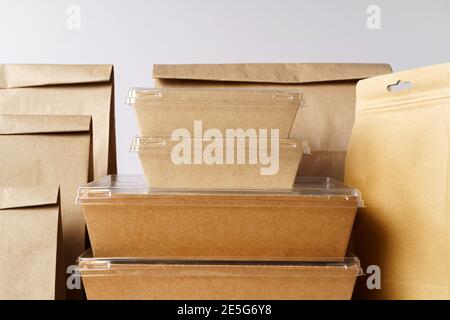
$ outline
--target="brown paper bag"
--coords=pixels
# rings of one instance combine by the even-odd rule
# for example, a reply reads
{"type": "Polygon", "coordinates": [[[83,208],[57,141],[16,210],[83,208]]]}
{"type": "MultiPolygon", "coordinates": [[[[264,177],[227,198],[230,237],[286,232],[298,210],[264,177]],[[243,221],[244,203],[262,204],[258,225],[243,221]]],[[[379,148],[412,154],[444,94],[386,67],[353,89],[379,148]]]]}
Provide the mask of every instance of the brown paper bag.
{"type": "Polygon", "coordinates": [[[77,187],[87,182],[90,176],[91,138],[90,130],[91,116],[60,116],[38,115],[0,115],[0,168],[0,186],[9,186],[16,187],[32,185],[46,185],[53,184],[60,185],[61,191],[61,204],[62,228],[64,243],[64,255],[66,266],[74,265],[78,256],[85,250],[85,222],[79,206],[74,203],[77,187]]]}
{"type": "Polygon", "coordinates": [[[391,72],[390,66],[385,64],[330,64],[308,63],[299,64],[289,63],[287,64],[216,64],[170,65],[155,65],[153,71],[156,87],[182,87],[186,86],[201,87],[235,87],[256,88],[289,89],[301,90],[304,94],[306,106],[299,111],[289,137],[306,139],[313,154],[305,155],[299,169],[299,176],[329,176],[343,181],[345,154],[354,119],[355,91],[356,82],[361,79],[391,72]]]}
{"type": "Polygon", "coordinates": [[[114,81],[112,65],[0,65],[0,114],[37,114],[60,115],[87,115],[92,116],[93,139],[94,179],[116,172],[115,136],[114,115],[114,81]]]}
{"type": "Polygon", "coordinates": [[[450,64],[444,64],[363,80],[358,83],[356,120],[349,147],[346,168],[346,183],[360,189],[364,197],[366,207],[359,212],[354,229],[356,253],[365,268],[373,264],[381,267],[381,290],[368,290],[365,281],[361,281],[356,297],[363,298],[409,299],[450,299],[450,262],[448,255],[450,248],[449,171],[450,160],[449,156],[450,82],[450,64]],[[403,81],[402,85],[392,86],[399,81],[403,81]]]}
{"type": "Polygon", "coordinates": [[[10,188],[0,187],[0,300],[13,299],[37,299],[41,300],[64,299],[65,289],[63,258],[61,248],[61,236],[59,198],[57,186],[38,186],[32,187],[10,188]]]}

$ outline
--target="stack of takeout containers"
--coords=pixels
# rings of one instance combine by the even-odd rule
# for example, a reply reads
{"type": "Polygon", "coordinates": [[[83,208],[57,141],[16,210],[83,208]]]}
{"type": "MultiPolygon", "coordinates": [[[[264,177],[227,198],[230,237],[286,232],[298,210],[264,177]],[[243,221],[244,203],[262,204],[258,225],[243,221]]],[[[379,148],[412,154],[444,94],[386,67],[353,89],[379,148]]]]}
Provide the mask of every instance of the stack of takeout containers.
{"type": "Polygon", "coordinates": [[[288,188],[292,187],[303,152],[304,141],[297,139],[288,139],[292,125],[303,100],[301,92],[268,90],[204,89],[132,89],[129,93],[128,102],[134,106],[142,136],[134,139],[132,149],[138,152],[149,186],[156,188],[231,189],[288,188]],[[271,158],[276,155],[278,159],[277,163],[271,163],[271,158]],[[273,168],[274,164],[277,170],[272,175],[273,168]]]}
{"type": "Polygon", "coordinates": [[[78,203],[82,205],[93,249],[80,257],[79,266],[88,299],[350,299],[356,278],[360,271],[359,260],[354,257],[346,257],[347,246],[356,212],[362,201],[359,191],[329,178],[295,178],[303,153],[308,148],[305,140],[288,138],[295,117],[304,104],[301,92],[272,90],[176,89],[132,89],[129,95],[129,103],[134,105],[142,136],[133,139],[131,150],[138,152],[146,176],[108,176],[79,188],[78,203]]]}

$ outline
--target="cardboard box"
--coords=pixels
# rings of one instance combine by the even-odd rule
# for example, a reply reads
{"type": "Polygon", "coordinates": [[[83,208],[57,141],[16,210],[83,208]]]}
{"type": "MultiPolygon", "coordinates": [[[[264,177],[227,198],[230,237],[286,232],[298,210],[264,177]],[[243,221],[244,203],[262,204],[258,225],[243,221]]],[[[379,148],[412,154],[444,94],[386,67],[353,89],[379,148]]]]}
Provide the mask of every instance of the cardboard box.
{"type": "Polygon", "coordinates": [[[26,187],[0,187],[0,300],[44,300],[63,299],[65,295],[65,274],[62,251],[62,242],[58,186],[30,186],[26,187]]]}
{"type": "Polygon", "coordinates": [[[177,140],[169,138],[159,138],[137,137],[133,140],[132,150],[138,152],[148,185],[153,188],[180,188],[203,189],[289,189],[293,187],[297,171],[306,147],[306,142],[295,139],[229,139],[217,138],[210,139],[198,138],[182,138],[177,140]]]}
{"type": "Polygon", "coordinates": [[[106,177],[79,188],[77,201],[83,208],[93,251],[95,257],[244,257],[258,258],[275,257],[281,258],[292,257],[312,258],[317,257],[344,257],[356,211],[361,202],[359,191],[328,178],[302,178],[292,190],[256,190],[252,191],[232,190],[180,190],[148,189],[143,176],[118,176],[106,177]]]}
{"type": "Polygon", "coordinates": [[[323,260],[306,262],[293,260],[287,261],[247,261],[175,260],[170,261],[150,259],[127,259],[91,258],[88,254],[79,259],[79,268],[88,299],[123,300],[127,299],[214,300],[264,300],[287,299],[335,299],[350,300],[356,278],[360,273],[359,262],[357,258],[346,258],[336,262],[330,262],[323,260]]]}
{"type": "MultiPolygon", "coordinates": [[[[74,202],[74,197],[78,186],[89,181],[92,176],[91,123],[91,116],[19,115],[0,115],[0,168],[0,187],[20,187],[38,185],[59,185],[61,192],[61,212],[65,262],[66,266],[74,265],[79,254],[85,250],[85,223],[83,215],[80,209],[74,202]]],[[[69,294],[75,294],[76,290],[72,290],[69,294]]]]}
{"type": "Polygon", "coordinates": [[[93,143],[93,172],[94,178],[99,178],[116,172],[115,124],[114,119],[114,74],[112,65],[63,65],[19,64],[0,64],[0,114],[57,115],[76,115],[92,117],[93,143]]]}
{"type": "Polygon", "coordinates": [[[219,130],[224,137],[227,129],[254,129],[257,133],[260,129],[269,130],[268,135],[274,129],[279,130],[278,138],[288,138],[295,118],[302,101],[302,93],[293,91],[270,90],[194,89],[136,89],[130,89],[127,101],[134,106],[142,136],[170,137],[175,130],[186,129],[191,131],[191,137],[199,137],[194,129],[194,122],[201,122],[202,128],[201,133],[210,129],[219,130]]]}
{"type": "Polygon", "coordinates": [[[357,298],[376,299],[450,299],[450,279],[448,255],[450,251],[450,156],[450,63],[446,63],[367,79],[358,83],[357,92],[357,118],[348,151],[346,175],[346,182],[362,189],[367,205],[358,216],[354,230],[355,249],[364,267],[377,264],[381,269],[381,290],[368,290],[363,281],[359,287],[357,298]]]}
{"type": "Polygon", "coordinates": [[[294,63],[264,64],[257,63],[253,64],[199,64],[177,65],[155,65],[153,71],[156,87],[171,88],[182,87],[207,88],[235,88],[248,89],[253,88],[283,90],[301,90],[307,106],[300,109],[295,120],[290,134],[290,138],[299,138],[307,140],[310,145],[312,154],[305,156],[300,166],[299,176],[329,176],[343,182],[344,172],[345,156],[354,120],[355,104],[355,89],[357,81],[361,79],[392,72],[390,66],[386,64],[313,63],[294,63]]]}

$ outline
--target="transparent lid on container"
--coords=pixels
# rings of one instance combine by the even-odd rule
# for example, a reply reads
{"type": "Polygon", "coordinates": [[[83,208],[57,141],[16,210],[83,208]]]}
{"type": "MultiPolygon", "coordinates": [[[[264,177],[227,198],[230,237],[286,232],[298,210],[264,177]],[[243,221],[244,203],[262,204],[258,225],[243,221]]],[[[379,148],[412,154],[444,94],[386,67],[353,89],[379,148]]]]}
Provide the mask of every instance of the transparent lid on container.
{"type": "MultiPolygon", "coordinates": [[[[257,152],[258,151],[260,141],[264,141],[268,146],[272,146],[272,141],[276,141],[278,148],[293,149],[302,148],[304,154],[311,154],[310,149],[306,140],[296,138],[278,139],[280,138],[272,139],[270,137],[266,139],[233,138],[233,144],[245,143],[242,148],[245,150],[257,152]]],[[[132,141],[130,148],[130,152],[139,152],[147,150],[153,150],[170,146],[179,142],[178,140],[167,137],[157,137],[135,136],[132,141]]],[[[211,143],[211,139],[196,137],[186,139],[192,144],[193,148],[203,148],[203,144],[207,144],[211,143]],[[198,144],[193,142],[200,142],[200,146],[198,144]]],[[[229,139],[225,138],[220,139],[215,137],[215,141],[219,141],[224,146],[229,139]]]]}
{"type": "Polygon", "coordinates": [[[347,271],[354,276],[363,275],[359,259],[351,254],[347,257],[335,258],[269,258],[257,258],[259,259],[240,257],[222,257],[218,258],[212,257],[199,258],[179,257],[175,258],[153,257],[149,258],[117,257],[105,257],[99,258],[93,257],[91,249],[89,249],[78,258],[78,269],[83,276],[96,275],[110,275],[114,272],[131,272],[136,275],[148,273],[157,276],[163,275],[168,276],[190,276],[194,275],[201,276],[266,276],[270,275],[274,276],[295,276],[295,272],[300,271],[304,276],[305,272],[333,275],[333,272],[347,271]]]}
{"type": "Polygon", "coordinates": [[[158,101],[158,103],[162,103],[167,100],[171,103],[187,103],[192,104],[216,102],[226,104],[241,103],[246,105],[250,104],[279,103],[297,104],[303,107],[303,95],[301,91],[291,90],[263,89],[227,88],[136,88],[129,89],[126,104],[134,104],[140,102],[145,102],[158,101]]]}
{"type": "Polygon", "coordinates": [[[320,198],[320,200],[340,200],[351,202],[356,202],[356,205],[360,207],[364,206],[360,191],[331,178],[325,177],[305,177],[297,178],[293,188],[289,189],[234,189],[175,189],[149,188],[144,175],[109,175],[93,182],[87,184],[78,188],[77,203],[83,202],[85,200],[102,200],[118,196],[132,196],[143,197],[155,195],[193,195],[218,196],[222,195],[243,197],[248,196],[269,196],[273,197],[300,196],[308,198],[320,198]]]}

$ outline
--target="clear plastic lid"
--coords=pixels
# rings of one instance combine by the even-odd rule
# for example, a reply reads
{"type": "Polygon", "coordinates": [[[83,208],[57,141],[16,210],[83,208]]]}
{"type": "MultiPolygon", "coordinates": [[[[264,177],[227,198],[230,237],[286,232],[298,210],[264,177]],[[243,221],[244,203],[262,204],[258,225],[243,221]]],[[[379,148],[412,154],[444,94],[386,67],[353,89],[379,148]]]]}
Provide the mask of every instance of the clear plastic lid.
{"type": "Polygon", "coordinates": [[[145,102],[158,101],[158,103],[163,103],[167,100],[170,104],[177,103],[187,103],[191,104],[208,103],[212,102],[225,104],[229,103],[256,104],[260,105],[266,103],[274,104],[274,102],[281,103],[297,104],[303,107],[303,95],[301,91],[289,90],[263,89],[215,88],[130,88],[126,102],[128,104],[134,104],[140,102],[145,102]]]}
{"type": "MultiPolygon", "coordinates": [[[[232,143],[244,143],[244,148],[248,148],[249,151],[258,151],[258,144],[261,140],[269,146],[271,145],[271,141],[276,141],[278,146],[281,148],[291,149],[302,148],[305,154],[311,154],[310,149],[306,140],[293,138],[285,139],[254,139],[242,138],[244,139],[234,138],[232,143]]],[[[140,152],[142,151],[167,147],[175,143],[174,140],[169,137],[157,137],[135,136],[130,147],[130,152],[140,152]]],[[[193,142],[198,141],[202,143],[211,143],[211,140],[204,138],[194,138],[187,139],[193,142]]],[[[222,140],[222,145],[225,145],[227,138],[217,139],[215,140],[222,140]]],[[[194,148],[198,147],[196,143],[192,143],[194,148]]],[[[200,147],[202,147],[201,143],[200,147]]]]}
{"type": "Polygon", "coordinates": [[[145,258],[121,257],[108,257],[94,258],[90,249],[80,256],[78,260],[79,270],[85,276],[92,272],[92,275],[110,275],[110,272],[118,271],[123,272],[131,271],[134,274],[151,273],[155,275],[180,276],[180,272],[185,276],[190,276],[194,275],[201,276],[211,275],[216,276],[246,276],[249,272],[253,276],[268,276],[267,271],[271,272],[272,277],[275,270],[277,276],[290,276],[295,275],[295,271],[301,271],[302,275],[306,272],[329,274],[335,271],[342,271],[349,270],[356,276],[363,274],[359,260],[356,256],[352,256],[341,258],[309,258],[267,258],[255,260],[251,258],[239,257],[216,258],[212,257],[198,258],[181,257],[176,259],[160,257],[145,258]],[[245,267],[251,267],[246,271],[245,267]],[[176,269],[180,269],[178,273],[176,269]]]}
{"type": "Polygon", "coordinates": [[[348,186],[334,179],[325,177],[302,177],[297,179],[293,188],[289,189],[274,190],[268,189],[235,190],[229,189],[168,189],[148,188],[144,175],[110,175],[85,185],[78,188],[77,203],[83,202],[84,200],[107,199],[115,196],[128,195],[143,197],[155,195],[209,195],[213,196],[217,195],[256,196],[278,196],[282,197],[291,196],[299,196],[309,198],[320,198],[320,200],[339,200],[345,202],[356,202],[356,206],[363,207],[364,203],[359,190],[348,186]]]}

